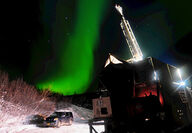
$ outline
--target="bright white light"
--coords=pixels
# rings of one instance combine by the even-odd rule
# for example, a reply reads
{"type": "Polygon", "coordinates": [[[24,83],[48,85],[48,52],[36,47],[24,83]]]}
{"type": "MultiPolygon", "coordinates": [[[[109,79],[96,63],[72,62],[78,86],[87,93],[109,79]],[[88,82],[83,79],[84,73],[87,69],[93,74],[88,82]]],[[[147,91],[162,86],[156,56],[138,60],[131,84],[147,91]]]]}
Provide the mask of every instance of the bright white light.
{"type": "Polygon", "coordinates": [[[180,69],[177,69],[177,72],[180,79],[181,80],[177,82],[173,82],[173,84],[180,86],[178,88],[182,87],[186,87],[186,83],[187,82],[183,81],[180,69]]]}
{"type": "Polygon", "coordinates": [[[99,133],[101,133],[105,131],[105,129],[104,125],[93,125],[93,128],[99,133]]]}
{"type": "Polygon", "coordinates": [[[110,55],[106,62],[104,67],[108,66],[110,63],[110,62],[114,64],[122,64],[122,62],[120,61],[112,55],[110,55]]]}
{"type": "Polygon", "coordinates": [[[178,75],[181,80],[182,80],[181,72],[180,69],[177,69],[178,75]]]}
{"type": "Polygon", "coordinates": [[[181,87],[182,86],[185,86],[185,82],[180,82],[181,87]]]}
{"type": "Polygon", "coordinates": [[[149,121],[150,119],[149,118],[145,118],[145,121],[149,121]]]}
{"type": "Polygon", "coordinates": [[[95,123],[104,123],[104,120],[102,120],[94,122],[95,123]]]}
{"type": "Polygon", "coordinates": [[[158,79],[156,71],[154,71],[154,78],[153,76],[154,80],[157,80],[158,79]]]}
{"type": "Polygon", "coordinates": [[[104,67],[108,66],[110,63],[110,59],[108,58],[106,62],[104,67]]]}
{"type": "Polygon", "coordinates": [[[122,62],[118,60],[118,59],[111,55],[110,56],[110,61],[114,64],[121,64],[122,62]]]}
{"type": "Polygon", "coordinates": [[[137,58],[131,58],[125,61],[129,63],[138,62],[144,59],[141,57],[137,58]]]}
{"type": "Polygon", "coordinates": [[[173,84],[178,85],[180,84],[176,82],[172,82],[174,83],[173,84]]]}
{"type": "Polygon", "coordinates": [[[173,82],[173,84],[181,86],[185,86],[185,82],[181,81],[182,82],[173,82]]]}
{"type": "Polygon", "coordinates": [[[123,11],[121,6],[117,5],[115,5],[116,10],[122,15],[123,15],[123,11]]]}
{"type": "Polygon", "coordinates": [[[136,58],[134,58],[132,59],[136,62],[143,60],[143,57],[138,55],[136,58]]]}

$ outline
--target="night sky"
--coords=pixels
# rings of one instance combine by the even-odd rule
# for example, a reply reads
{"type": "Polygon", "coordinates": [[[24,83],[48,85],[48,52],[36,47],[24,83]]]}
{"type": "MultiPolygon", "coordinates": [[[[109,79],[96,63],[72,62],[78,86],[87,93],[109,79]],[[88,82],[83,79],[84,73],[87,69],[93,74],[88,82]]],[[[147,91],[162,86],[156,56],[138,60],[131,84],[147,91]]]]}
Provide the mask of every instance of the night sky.
{"type": "Polygon", "coordinates": [[[192,41],[192,9],[190,0],[177,1],[159,0],[99,0],[95,1],[85,0],[29,0],[25,1],[0,1],[0,14],[1,18],[0,25],[0,69],[8,72],[12,78],[22,77],[27,81],[41,88],[53,88],[53,91],[65,94],[84,93],[90,85],[95,82],[99,73],[104,65],[109,52],[123,59],[127,59],[131,57],[128,47],[120,27],[120,14],[115,10],[114,5],[119,4],[123,7],[125,16],[129,21],[141,49],[145,57],[152,56],[162,61],[182,68],[189,76],[192,72],[192,53],[190,49],[190,45],[192,41]]]}

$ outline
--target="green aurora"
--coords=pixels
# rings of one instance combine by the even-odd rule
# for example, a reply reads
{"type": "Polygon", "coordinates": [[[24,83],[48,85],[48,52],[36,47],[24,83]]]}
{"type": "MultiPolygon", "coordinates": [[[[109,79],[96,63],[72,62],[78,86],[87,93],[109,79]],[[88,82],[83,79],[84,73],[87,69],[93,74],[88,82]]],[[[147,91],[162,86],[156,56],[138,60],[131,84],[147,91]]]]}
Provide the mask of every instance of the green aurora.
{"type": "MultiPolygon", "coordinates": [[[[102,18],[104,17],[106,5],[108,1],[106,0],[99,0],[95,1],[85,0],[78,0],[78,2],[75,13],[76,16],[74,25],[69,37],[65,40],[60,41],[61,45],[59,49],[56,57],[59,63],[59,64],[55,69],[53,65],[54,70],[47,71],[43,79],[38,80],[37,87],[41,89],[49,89],[53,92],[59,93],[65,95],[80,94],[86,92],[86,91],[92,80],[92,76],[94,65],[94,59],[93,54],[97,44],[99,38],[99,34],[100,26],[102,22],[102,18]]],[[[60,18],[64,13],[59,12],[62,11],[61,7],[57,2],[56,13],[60,13],[60,18]]],[[[61,27],[60,30],[64,29],[66,27],[61,27]]]]}

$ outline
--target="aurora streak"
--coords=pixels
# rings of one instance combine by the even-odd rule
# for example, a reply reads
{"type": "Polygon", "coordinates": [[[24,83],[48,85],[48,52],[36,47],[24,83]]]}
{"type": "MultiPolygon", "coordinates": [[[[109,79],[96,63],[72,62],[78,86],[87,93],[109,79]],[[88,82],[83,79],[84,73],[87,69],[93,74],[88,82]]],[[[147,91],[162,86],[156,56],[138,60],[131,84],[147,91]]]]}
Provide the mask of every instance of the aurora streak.
{"type": "Polygon", "coordinates": [[[76,17],[75,24],[71,33],[70,37],[64,42],[65,46],[62,47],[61,43],[61,49],[57,52],[59,52],[58,56],[59,66],[54,74],[46,74],[49,76],[41,80],[37,83],[37,87],[42,89],[46,89],[48,88],[53,92],[59,93],[65,95],[80,94],[86,92],[86,91],[92,80],[92,76],[94,65],[94,56],[93,54],[97,44],[99,37],[99,31],[103,16],[104,17],[107,0],[99,0],[95,1],[85,0],[79,0],[76,8],[76,17]]]}

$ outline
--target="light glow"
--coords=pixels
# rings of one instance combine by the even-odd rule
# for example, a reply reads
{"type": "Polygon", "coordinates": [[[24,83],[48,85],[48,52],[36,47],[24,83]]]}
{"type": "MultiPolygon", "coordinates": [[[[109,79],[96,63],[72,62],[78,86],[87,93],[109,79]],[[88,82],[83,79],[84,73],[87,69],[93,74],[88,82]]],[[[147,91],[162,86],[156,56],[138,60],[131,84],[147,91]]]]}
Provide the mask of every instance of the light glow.
{"type": "Polygon", "coordinates": [[[180,82],[181,87],[182,86],[185,86],[185,82],[180,82]]]}
{"type": "Polygon", "coordinates": [[[156,80],[158,80],[158,77],[156,71],[154,71],[154,75],[153,79],[156,80]]]}
{"type": "MultiPolygon", "coordinates": [[[[105,128],[104,125],[92,125],[92,126],[98,133],[102,133],[105,132],[105,128]]],[[[98,121],[94,122],[95,124],[100,123],[104,123],[104,120],[100,120],[102,121],[98,121]]]]}
{"type": "Polygon", "coordinates": [[[108,66],[110,63],[110,59],[108,58],[106,62],[104,67],[108,66]]]}
{"type": "Polygon", "coordinates": [[[122,15],[123,15],[123,11],[121,6],[119,5],[115,5],[116,10],[122,15]]]}
{"type": "Polygon", "coordinates": [[[110,63],[117,64],[122,64],[122,62],[120,61],[112,55],[110,55],[106,62],[104,67],[108,66],[110,63]]]}
{"type": "Polygon", "coordinates": [[[187,81],[182,79],[181,70],[179,69],[177,69],[177,72],[180,80],[176,82],[173,82],[173,84],[178,85],[178,86],[177,90],[178,89],[182,87],[183,89],[187,87],[186,82],[187,81]]]}
{"type": "Polygon", "coordinates": [[[133,58],[129,61],[133,62],[137,62],[142,60],[143,59],[143,55],[139,46],[136,39],[134,34],[128,21],[128,20],[125,19],[123,15],[122,7],[118,5],[115,6],[115,7],[117,10],[122,16],[121,22],[120,25],[123,32],[129,48],[133,58]]]}
{"type": "Polygon", "coordinates": [[[181,72],[180,69],[177,69],[178,75],[181,80],[182,80],[181,72]]]}
{"type": "Polygon", "coordinates": [[[114,64],[122,64],[122,62],[118,60],[118,59],[111,55],[110,56],[110,61],[114,64]]]}
{"type": "Polygon", "coordinates": [[[173,82],[173,84],[181,86],[185,86],[185,82],[181,81],[182,82],[173,82]]]}

